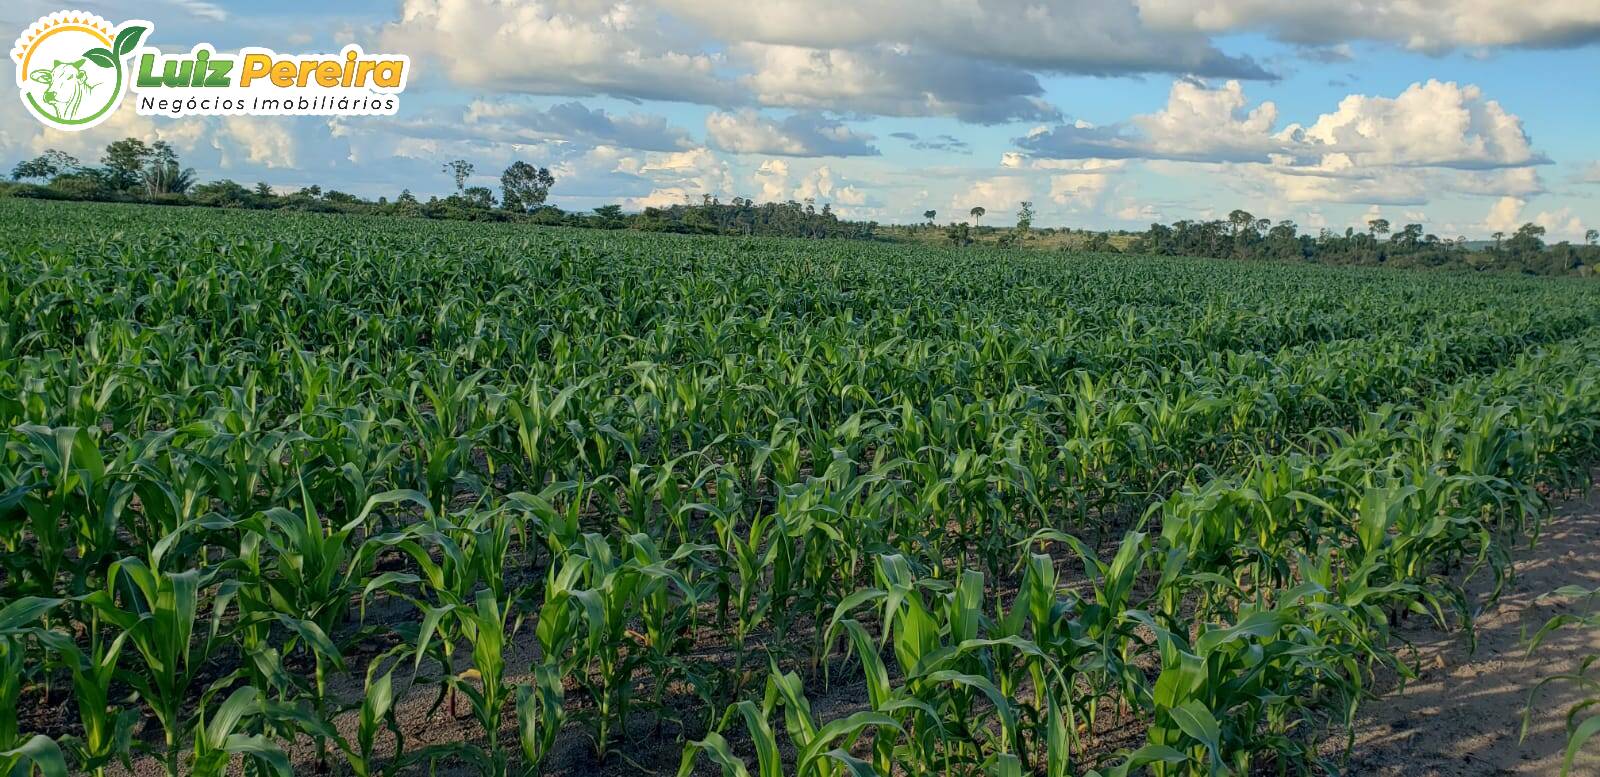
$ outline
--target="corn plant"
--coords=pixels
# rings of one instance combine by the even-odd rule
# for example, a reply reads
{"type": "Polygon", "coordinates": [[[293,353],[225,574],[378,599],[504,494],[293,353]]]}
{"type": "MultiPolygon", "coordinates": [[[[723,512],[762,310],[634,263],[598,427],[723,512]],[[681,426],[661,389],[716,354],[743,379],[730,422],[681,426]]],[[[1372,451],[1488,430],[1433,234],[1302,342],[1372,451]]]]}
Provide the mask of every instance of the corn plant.
{"type": "Polygon", "coordinates": [[[604,758],[611,752],[616,731],[626,723],[634,696],[633,669],[669,654],[680,626],[673,626],[672,613],[678,608],[692,610],[702,595],[678,567],[703,547],[683,546],[663,559],[646,536],[636,535],[627,540],[630,557],[621,557],[601,535],[587,534],[581,550],[572,550],[559,574],[550,583],[540,615],[540,641],[549,661],[563,662],[563,652],[571,656],[564,661],[577,672],[576,679],[595,703],[595,710],[585,718],[598,757],[604,758]],[[634,612],[644,612],[647,634],[639,635],[628,627],[634,612]]]}
{"type": "Polygon", "coordinates": [[[84,599],[101,621],[122,631],[142,660],[142,671],[125,672],[122,678],[135,688],[162,728],[165,740],[164,761],[169,774],[178,774],[180,740],[193,728],[182,712],[200,667],[217,648],[228,600],[224,597],[213,598],[209,629],[205,625],[200,612],[202,592],[217,585],[216,570],[205,573],[193,569],[175,573],[160,571],[161,548],[152,553],[153,566],[135,558],[124,558],[110,566],[105,590],[93,592],[84,599]]]}
{"type": "Polygon", "coordinates": [[[918,580],[903,557],[885,556],[878,561],[879,588],[863,590],[840,604],[829,633],[842,628],[867,677],[875,711],[900,711],[907,737],[904,755],[881,751],[876,754],[880,770],[898,757],[917,770],[933,771],[983,766],[998,756],[1019,756],[1024,747],[1020,706],[1014,699],[1025,677],[1036,681],[1034,705],[1040,720],[1047,720],[1054,705],[1043,700],[1054,695],[1060,675],[1038,646],[1021,636],[1014,622],[1008,635],[997,637],[986,636],[983,575],[972,571],[959,574],[953,588],[931,607],[922,595],[924,590],[941,591],[940,581],[918,580]],[[866,603],[878,604],[878,618],[883,630],[881,640],[888,643],[905,682],[900,690],[886,686],[888,671],[861,623],[843,616],[866,603]]]}
{"type": "Polygon", "coordinates": [[[530,771],[536,771],[553,747],[565,718],[565,692],[560,675],[549,665],[539,665],[533,669],[533,683],[516,687],[516,709],[518,739],[525,761],[530,771]]]}
{"type": "Polygon", "coordinates": [[[196,777],[221,777],[229,772],[229,763],[233,757],[240,756],[259,773],[270,773],[286,777],[293,774],[287,757],[273,741],[261,735],[246,734],[240,729],[250,723],[250,718],[262,715],[258,691],[247,686],[236,690],[213,711],[209,711],[207,702],[202,701],[194,730],[191,772],[196,777]]]}
{"type": "MultiPolygon", "coordinates": [[[[369,664],[364,681],[362,700],[358,712],[355,742],[343,742],[346,760],[352,772],[359,777],[367,777],[383,773],[374,763],[377,740],[381,726],[391,732],[395,744],[392,762],[404,762],[405,737],[394,712],[395,695],[393,682],[394,664],[386,664],[387,656],[380,656],[369,664]]],[[[402,645],[389,652],[400,653],[410,646],[402,645]]]]}
{"type": "Polygon", "coordinates": [[[122,709],[112,704],[113,683],[118,679],[118,663],[130,633],[125,631],[105,643],[100,633],[92,633],[90,649],[82,651],[69,636],[59,632],[49,631],[37,635],[41,642],[70,675],[80,723],[83,729],[82,737],[68,747],[77,751],[81,767],[99,775],[104,773],[105,765],[114,760],[125,759],[130,750],[133,726],[137,719],[137,711],[130,709],[122,709]]]}
{"type": "MultiPolygon", "coordinates": [[[[876,738],[891,741],[900,734],[900,725],[893,717],[874,711],[858,712],[844,718],[823,722],[814,717],[798,674],[782,673],[774,666],[768,676],[762,702],[742,701],[728,708],[720,724],[725,729],[736,713],[742,720],[757,754],[759,773],[763,775],[793,774],[797,777],[831,777],[844,773],[858,776],[878,774],[870,764],[851,753],[859,739],[871,729],[876,738]],[[782,707],[784,728],[789,741],[797,751],[792,772],[785,770],[779,756],[778,740],[770,721],[775,710],[782,707]]],[[[699,755],[703,753],[730,774],[749,775],[745,762],[734,754],[727,740],[717,731],[710,731],[704,739],[690,743],[684,750],[679,771],[680,777],[690,774],[699,755]]]]}
{"type": "Polygon", "coordinates": [[[20,732],[17,714],[22,698],[22,685],[28,669],[27,652],[29,639],[40,634],[35,622],[60,605],[62,601],[33,597],[22,597],[0,608],[0,768],[8,774],[18,774],[27,777],[37,771],[45,777],[60,777],[69,773],[60,746],[52,739],[41,734],[26,736],[20,732]]]}

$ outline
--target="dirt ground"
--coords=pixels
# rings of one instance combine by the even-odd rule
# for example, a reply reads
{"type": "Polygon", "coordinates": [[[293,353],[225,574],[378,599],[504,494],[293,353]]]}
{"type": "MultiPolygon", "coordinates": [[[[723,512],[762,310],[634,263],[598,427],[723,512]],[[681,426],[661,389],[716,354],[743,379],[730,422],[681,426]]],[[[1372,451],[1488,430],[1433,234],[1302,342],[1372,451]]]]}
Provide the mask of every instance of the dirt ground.
{"type": "MultiPolygon", "coordinates": [[[[1345,774],[1382,777],[1487,777],[1493,775],[1559,775],[1565,746],[1565,712],[1581,695],[1571,683],[1547,684],[1536,700],[1526,739],[1519,739],[1529,691],[1544,677],[1575,670],[1583,655],[1600,652],[1600,630],[1571,626],[1551,634],[1533,656],[1527,656],[1526,642],[1551,616],[1580,610],[1583,603],[1545,596],[1564,585],[1581,585],[1592,589],[1600,584],[1600,490],[1583,499],[1570,501],[1558,509],[1536,546],[1515,550],[1517,576],[1496,604],[1479,617],[1477,650],[1469,653],[1466,638],[1419,627],[1403,628],[1399,634],[1414,643],[1422,675],[1400,691],[1366,703],[1357,723],[1355,744],[1345,774]]],[[[1591,744],[1576,760],[1571,774],[1586,777],[1600,776],[1600,749],[1591,744]]]]}

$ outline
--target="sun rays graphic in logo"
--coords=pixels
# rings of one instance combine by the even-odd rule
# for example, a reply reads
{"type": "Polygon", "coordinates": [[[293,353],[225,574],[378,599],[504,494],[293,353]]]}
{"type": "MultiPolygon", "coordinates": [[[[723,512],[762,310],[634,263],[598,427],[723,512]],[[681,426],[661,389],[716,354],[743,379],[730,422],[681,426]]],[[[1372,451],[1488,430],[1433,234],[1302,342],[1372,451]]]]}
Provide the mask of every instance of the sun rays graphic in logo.
{"type": "Polygon", "coordinates": [[[42,17],[20,35],[10,54],[16,65],[16,79],[24,105],[34,117],[49,126],[71,131],[92,128],[113,114],[121,102],[132,77],[128,60],[153,26],[148,21],[130,20],[115,26],[96,15],[79,11],[61,11],[42,17]]]}

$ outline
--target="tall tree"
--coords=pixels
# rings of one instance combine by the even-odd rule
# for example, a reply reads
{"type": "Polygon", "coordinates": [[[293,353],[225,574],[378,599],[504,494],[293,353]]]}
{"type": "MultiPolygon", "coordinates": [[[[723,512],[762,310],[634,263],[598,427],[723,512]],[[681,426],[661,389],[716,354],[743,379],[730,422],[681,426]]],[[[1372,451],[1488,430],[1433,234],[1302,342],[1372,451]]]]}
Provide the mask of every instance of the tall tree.
{"type": "Polygon", "coordinates": [[[1248,212],[1241,209],[1235,209],[1229,213],[1228,220],[1232,230],[1232,235],[1236,237],[1255,222],[1255,217],[1248,212]]]}
{"type": "Polygon", "coordinates": [[[1525,259],[1533,256],[1544,250],[1544,243],[1542,239],[1547,231],[1545,227],[1532,223],[1524,223],[1506,243],[1506,248],[1512,256],[1525,259]]]}
{"type": "Polygon", "coordinates": [[[106,148],[101,160],[106,172],[108,181],[115,189],[124,190],[132,188],[141,183],[143,170],[152,153],[152,148],[137,138],[126,138],[111,143],[106,148]]]}
{"type": "Polygon", "coordinates": [[[981,206],[973,206],[969,212],[969,214],[973,217],[975,226],[981,222],[981,218],[986,214],[986,209],[981,206]]]}
{"type": "Polygon", "coordinates": [[[442,171],[451,176],[458,194],[464,191],[466,180],[471,177],[475,169],[473,164],[465,160],[458,159],[445,163],[442,167],[442,171]]]}
{"type": "MultiPolygon", "coordinates": [[[[626,224],[621,205],[612,204],[597,207],[593,210],[595,225],[603,229],[615,229],[622,228],[626,224]]],[[[735,198],[735,207],[743,207],[737,198],[735,198]]]]}
{"type": "Polygon", "coordinates": [[[140,174],[143,181],[146,196],[152,197],[159,194],[183,194],[195,183],[196,174],[192,168],[184,168],[180,165],[177,153],[167,142],[158,140],[149,147],[148,160],[140,174]]]}
{"type": "Polygon", "coordinates": [[[472,207],[487,209],[493,208],[495,204],[492,190],[484,186],[465,187],[459,196],[472,207]]]}
{"type": "Polygon", "coordinates": [[[80,169],[81,165],[77,159],[59,150],[50,149],[36,158],[18,163],[13,169],[11,175],[12,179],[17,181],[34,179],[47,180],[60,175],[72,173],[80,169]]]}
{"type": "Polygon", "coordinates": [[[502,206],[506,210],[518,212],[530,212],[541,207],[547,198],[549,191],[557,181],[547,168],[534,166],[526,162],[519,160],[507,167],[501,176],[502,206]]]}
{"type": "Polygon", "coordinates": [[[1423,234],[1423,228],[1421,224],[1412,223],[1406,225],[1399,231],[1392,234],[1391,242],[1407,248],[1414,248],[1422,242],[1423,234]]]}
{"type": "Polygon", "coordinates": [[[1016,238],[1019,243],[1028,237],[1035,214],[1032,201],[1021,201],[1019,205],[1016,228],[1015,227],[1016,238]]]}

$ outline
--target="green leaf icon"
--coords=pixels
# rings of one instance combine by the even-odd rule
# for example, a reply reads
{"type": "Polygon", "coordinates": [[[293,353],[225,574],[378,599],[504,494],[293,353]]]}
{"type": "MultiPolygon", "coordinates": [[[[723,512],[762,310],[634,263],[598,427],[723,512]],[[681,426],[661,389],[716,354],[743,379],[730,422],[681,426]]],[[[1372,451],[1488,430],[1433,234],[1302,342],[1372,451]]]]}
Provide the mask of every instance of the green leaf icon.
{"type": "Polygon", "coordinates": [[[124,57],[135,49],[143,35],[147,32],[147,27],[131,26],[122,30],[117,36],[113,46],[113,50],[117,59],[124,57]]]}
{"type": "Polygon", "coordinates": [[[104,48],[97,47],[84,52],[82,56],[96,65],[105,68],[115,68],[117,65],[116,59],[113,57],[112,52],[104,48]]]}

